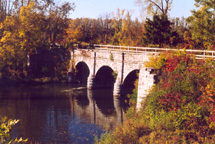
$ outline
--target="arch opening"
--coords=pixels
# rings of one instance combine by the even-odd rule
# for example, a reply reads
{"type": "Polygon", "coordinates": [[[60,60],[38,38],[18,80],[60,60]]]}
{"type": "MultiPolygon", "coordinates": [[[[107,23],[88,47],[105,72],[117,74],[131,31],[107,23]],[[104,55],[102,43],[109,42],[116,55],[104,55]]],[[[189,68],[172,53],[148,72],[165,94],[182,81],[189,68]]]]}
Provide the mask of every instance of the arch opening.
{"type": "Polygon", "coordinates": [[[95,88],[102,88],[113,89],[115,81],[114,71],[108,66],[104,66],[100,68],[97,73],[95,77],[94,84],[93,83],[94,87],[95,88]]]}
{"type": "Polygon", "coordinates": [[[132,94],[135,87],[135,81],[139,79],[139,70],[134,70],[128,74],[123,83],[121,87],[121,95],[125,96],[129,94],[132,94]]]}
{"type": "Polygon", "coordinates": [[[90,73],[90,72],[89,68],[85,62],[80,62],[76,65],[76,69],[77,71],[75,75],[75,80],[79,83],[86,85],[87,83],[87,79],[90,73]]]}

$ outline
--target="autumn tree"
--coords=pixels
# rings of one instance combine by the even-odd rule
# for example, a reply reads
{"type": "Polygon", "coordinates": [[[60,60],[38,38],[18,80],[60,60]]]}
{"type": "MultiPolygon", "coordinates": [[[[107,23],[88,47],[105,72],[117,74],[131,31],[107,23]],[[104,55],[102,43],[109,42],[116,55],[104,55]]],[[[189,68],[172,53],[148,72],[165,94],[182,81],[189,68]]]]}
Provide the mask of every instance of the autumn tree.
{"type": "Polygon", "coordinates": [[[57,43],[57,39],[63,38],[65,26],[66,28],[68,24],[67,18],[68,14],[71,9],[68,3],[65,4],[53,9],[57,15],[52,14],[49,10],[48,14],[44,9],[47,6],[41,7],[43,6],[33,3],[35,2],[27,1],[30,2],[26,5],[21,7],[17,12],[10,16],[7,16],[4,21],[0,25],[0,29],[2,33],[0,40],[0,71],[3,75],[3,77],[12,78],[21,78],[27,74],[29,62],[29,58],[31,54],[37,53],[37,49],[42,47],[43,48],[47,48],[43,45],[49,45],[52,41],[57,43]],[[50,21],[50,17],[55,20],[50,21]],[[52,29],[48,26],[53,26],[52,29]]]}
{"type": "Polygon", "coordinates": [[[14,16],[10,16],[12,17],[6,17],[6,20],[5,18],[4,23],[1,23],[1,29],[4,29],[4,32],[0,41],[1,42],[0,47],[0,71],[2,75],[3,79],[5,77],[15,78],[13,77],[19,77],[23,72],[23,67],[25,66],[24,61],[25,63],[25,53],[24,49],[21,48],[21,40],[19,36],[19,21],[18,17],[14,16]]]}
{"type": "Polygon", "coordinates": [[[68,38],[70,42],[76,43],[83,42],[90,43],[96,39],[97,29],[97,24],[96,24],[94,19],[86,18],[80,18],[75,19],[71,19],[69,25],[69,26],[66,30],[67,36],[67,40],[68,38]]]}
{"type": "Polygon", "coordinates": [[[28,6],[24,6],[20,9],[19,16],[15,15],[6,17],[6,18],[2,24],[1,22],[1,29],[4,31],[1,40],[1,44],[0,48],[1,52],[1,57],[2,59],[0,60],[1,66],[1,70],[4,74],[8,74],[13,77],[19,77],[25,71],[27,71],[27,66],[29,62],[29,57],[36,48],[37,47],[41,44],[41,37],[43,36],[43,32],[41,28],[42,21],[42,16],[39,14],[35,12],[35,6],[33,2],[30,2],[28,6]]]}
{"type": "Polygon", "coordinates": [[[67,2],[65,3],[64,3],[60,6],[55,6],[55,4],[49,9],[47,17],[47,27],[46,32],[48,36],[49,42],[52,43],[62,43],[64,36],[66,27],[67,28],[68,28],[69,22],[68,16],[70,11],[73,10],[74,10],[75,6],[74,4],[71,4],[67,2]]]}
{"type": "MultiPolygon", "coordinates": [[[[25,50],[26,56],[26,61],[28,61],[28,59],[27,59],[33,51],[35,52],[37,47],[39,47],[48,41],[43,41],[42,37],[43,35],[43,27],[41,27],[45,24],[44,22],[44,18],[45,16],[39,13],[34,12],[36,11],[35,6],[33,2],[31,2],[27,5],[29,6],[23,6],[20,11],[19,16],[19,20],[20,24],[19,29],[19,36],[21,40],[21,48],[25,50]]],[[[27,65],[27,62],[26,63],[27,65]]]]}
{"type": "Polygon", "coordinates": [[[140,45],[141,41],[142,32],[141,34],[142,24],[136,19],[134,22],[131,18],[131,14],[129,11],[123,10],[118,9],[117,14],[114,15],[113,22],[114,34],[111,41],[111,44],[120,45],[133,45],[135,46],[140,45]]]}
{"type": "Polygon", "coordinates": [[[6,16],[11,15],[13,15],[11,14],[15,11],[14,10],[17,6],[17,5],[16,1],[11,0],[7,1],[9,0],[1,0],[0,3],[0,22],[4,21],[6,17],[6,16]]]}
{"type": "Polygon", "coordinates": [[[138,19],[133,20],[130,11],[117,9],[117,13],[113,13],[113,15],[107,14],[103,16],[101,16],[97,19],[85,18],[81,18],[71,19],[70,22],[69,26],[66,30],[66,34],[67,34],[66,38],[68,42],[79,43],[93,43],[104,44],[125,45],[129,45],[138,46],[142,45],[142,40],[143,30],[144,28],[142,23],[138,21],[138,19]]]}
{"type": "Polygon", "coordinates": [[[192,40],[195,41],[195,44],[197,48],[210,49],[213,47],[215,40],[215,28],[214,30],[215,24],[215,1],[213,0],[195,0],[195,5],[197,9],[192,11],[192,16],[188,17],[187,21],[188,23],[188,28],[191,33],[192,37],[192,40]]]}
{"type": "Polygon", "coordinates": [[[113,35],[114,35],[115,31],[114,33],[114,29],[113,24],[114,26],[113,20],[111,16],[111,14],[106,14],[102,16],[97,19],[99,27],[99,31],[98,36],[97,43],[101,43],[106,44],[110,43],[111,40],[113,35]]]}
{"type": "Polygon", "coordinates": [[[118,9],[117,12],[118,13],[114,15],[113,19],[112,23],[113,21],[114,35],[112,38],[111,43],[116,45],[120,45],[118,44],[122,43],[122,31],[121,33],[122,26],[123,18],[125,11],[126,10],[122,10],[118,9]]]}
{"type": "Polygon", "coordinates": [[[173,31],[174,30],[178,32],[176,33],[178,33],[180,38],[183,39],[184,35],[184,33],[188,30],[187,25],[186,18],[182,17],[181,18],[177,17],[175,18],[170,18],[170,20],[173,24],[171,26],[173,31]]]}
{"type": "Polygon", "coordinates": [[[79,25],[80,23],[79,19],[74,19],[76,20],[71,19],[69,23],[69,25],[67,29],[66,30],[66,34],[67,34],[65,38],[66,39],[68,43],[77,43],[82,40],[83,36],[83,30],[81,25],[79,25]]]}
{"type": "Polygon", "coordinates": [[[108,17],[102,18],[104,17],[100,17],[97,19],[85,18],[81,18],[71,19],[69,25],[69,26],[66,30],[66,35],[67,33],[66,39],[71,42],[76,43],[84,42],[87,43],[104,43],[106,44],[110,42],[110,40],[114,34],[114,31],[112,19],[111,19],[108,17]]]}

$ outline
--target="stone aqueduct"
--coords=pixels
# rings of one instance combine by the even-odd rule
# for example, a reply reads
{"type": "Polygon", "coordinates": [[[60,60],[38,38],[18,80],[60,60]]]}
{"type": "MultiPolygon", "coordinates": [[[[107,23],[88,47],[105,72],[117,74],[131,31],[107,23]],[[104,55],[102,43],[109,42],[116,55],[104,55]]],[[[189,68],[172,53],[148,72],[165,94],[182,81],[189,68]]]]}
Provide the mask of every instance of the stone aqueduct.
{"type": "MultiPolygon", "coordinates": [[[[71,54],[73,60],[72,61],[73,65],[75,65],[78,72],[76,76],[79,77],[80,81],[87,83],[87,87],[90,89],[99,88],[113,88],[113,92],[114,96],[117,96],[125,94],[130,93],[134,87],[134,82],[139,76],[138,85],[137,108],[139,108],[143,99],[145,98],[155,81],[155,74],[153,74],[153,69],[144,67],[144,63],[149,59],[150,53],[129,53],[117,51],[113,51],[94,49],[76,49],[71,54]]],[[[69,71],[70,73],[72,70],[72,66],[69,71]]]]}
{"type": "Polygon", "coordinates": [[[148,68],[144,66],[145,62],[148,61],[151,55],[158,55],[165,51],[179,51],[183,52],[186,51],[186,54],[194,55],[196,59],[204,59],[209,58],[215,60],[215,51],[205,50],[176,49],[160,48],[135,47],[125,46],[100,45],[99,45],[93,44],[94,49],[77,49],[71,52],[72,59],[71,68],[69,69],[69,73],[73,71],[73,66],[75,65],[77,70],[76,77],[82,82],[86,82],[88,89],[101,88],[113,88],[113,95],[121,95],[131,93],[134,87],[134,83],[137,78],[138,80],[137,108],[141,108],[141,103],[148,94],[154,83],[156,83],[156,75],[153,68],[148,68]]]}

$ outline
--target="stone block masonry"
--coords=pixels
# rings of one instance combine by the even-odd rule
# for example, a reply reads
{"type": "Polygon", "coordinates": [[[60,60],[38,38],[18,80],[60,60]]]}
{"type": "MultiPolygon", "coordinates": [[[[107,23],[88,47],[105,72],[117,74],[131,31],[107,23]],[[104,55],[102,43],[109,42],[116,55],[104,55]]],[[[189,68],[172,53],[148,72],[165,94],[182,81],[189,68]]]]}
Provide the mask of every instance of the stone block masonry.
{"type": "Polygon", "coordinates": [[[137,109],[141,109],[141,104],[149,93],[152,87],[155,83],[155,78],[156,74],[153,74],[154,69],[152,68],[145,68],[147,67],[140,69],[139,77],[138,86],[137,104],[137,109]]]}
{"type": "MultiPolygon", "coordinates": [[[[141,53],[129,53],[113,51],[103,50],[87,50],[81,49],[83,50],[75,50],[74,53],[71,53],[73,59],[74,56],[75,63],[76,65],[80,62],[84,62],[88,67],[90,72],[88,78],[87,86],[90,90],[91,89],[95,88],[94,81],[96,75],[101,68],[105,66],[111,68],[114,73],[116,73],[115,82],[113,87],[113,91],[114,95],[120,95],[122,92],[121,87],[123,84],[128,75],[133,71],[138,70],[139,72],[138,90],[137,103],[137,109],[141,109],[141,104],[142,102],[148,94],[150,90],[155,82],[155,74],[153,74],[153,68],[148,68],[144,67],[145,62],[149,60],[149,57],[153,54],[149,52],[141,53]]],[[[71,70],[70,68],[69,73],[71,70]]]]}

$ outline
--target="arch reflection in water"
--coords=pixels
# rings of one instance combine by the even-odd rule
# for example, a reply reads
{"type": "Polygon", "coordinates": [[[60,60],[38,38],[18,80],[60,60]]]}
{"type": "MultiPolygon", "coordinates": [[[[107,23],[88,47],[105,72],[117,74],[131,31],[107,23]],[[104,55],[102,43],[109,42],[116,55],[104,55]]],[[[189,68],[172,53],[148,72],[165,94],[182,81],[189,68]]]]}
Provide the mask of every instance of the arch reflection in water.
{"type": "Polygon", "coordinates": [[[113,94],[112,90],[104,89],[98,89],[94,90],[86,89],[87,95],[83,94],[84,95],[79,95],[71,100],[72,110],[75,113],[81,118],[85,120],[87,120],[88,123],[92,123],[98,125],[107,130],[111,130],[118,126],[120,126],[125,119],[125,108],[121,107],[122,106],[121,102],[122,103],[118,97],[114,97],[113,94]],[[84,103],[84,105],[82,101],[87,101],[89,103],[87,106],[85,102],[84,103]]]}

